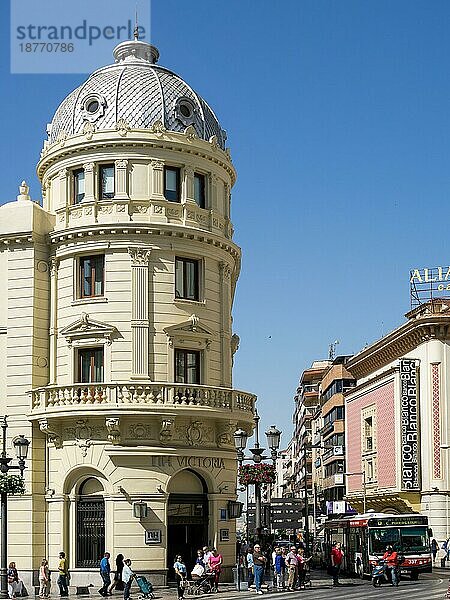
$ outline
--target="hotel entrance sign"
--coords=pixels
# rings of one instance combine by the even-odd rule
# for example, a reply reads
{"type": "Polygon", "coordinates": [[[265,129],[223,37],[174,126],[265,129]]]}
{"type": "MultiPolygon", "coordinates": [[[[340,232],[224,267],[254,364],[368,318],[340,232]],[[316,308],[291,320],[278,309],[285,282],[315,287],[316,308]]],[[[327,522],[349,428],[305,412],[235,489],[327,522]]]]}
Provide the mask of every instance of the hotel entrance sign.
{"type": "Polygon", "coordinates": [[[145,544],[149,545],[153,544],[157,544],[161,543],[162,535],[160,534],[162,534],[161,530],[146,530],[145,533],[145,544]]]}
{"type": "Polygon", "coordinates": [[[450,266],[441,266],[430,268],[415,268],[410,271],[410,297],[412,309],[423,303],[427,302],[435,298],[450,297],[450,266]]]}

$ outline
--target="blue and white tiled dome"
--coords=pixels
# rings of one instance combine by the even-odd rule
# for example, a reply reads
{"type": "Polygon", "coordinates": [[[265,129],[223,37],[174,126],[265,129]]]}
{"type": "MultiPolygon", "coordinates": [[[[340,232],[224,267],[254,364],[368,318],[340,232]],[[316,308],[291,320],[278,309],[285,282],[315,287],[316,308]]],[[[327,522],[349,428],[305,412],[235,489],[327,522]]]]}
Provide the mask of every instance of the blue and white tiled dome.
{"type": "Polygon", "coordinates": [[[214,135],[220,147],[225,148],[226,134],[222,129],[214,113],[208,105],[186,82],[173,72],[156,64],[159,57],[158,50],[146,42],[135,40],[121,43],[114,50],[115,64],[98,69],[80,86],[68,95],[58,108],[53,118],[49,131],[49,139],[51,143],[55,142],[61,134],[72,135],[82,133],[86,123],[92,123],[96,130],[114,129],[118,121],[123,120],[132,129],[149,129],[159,120],[168,131],[182,132],[191,124],[200,138],[208,141],[214,135]]]}

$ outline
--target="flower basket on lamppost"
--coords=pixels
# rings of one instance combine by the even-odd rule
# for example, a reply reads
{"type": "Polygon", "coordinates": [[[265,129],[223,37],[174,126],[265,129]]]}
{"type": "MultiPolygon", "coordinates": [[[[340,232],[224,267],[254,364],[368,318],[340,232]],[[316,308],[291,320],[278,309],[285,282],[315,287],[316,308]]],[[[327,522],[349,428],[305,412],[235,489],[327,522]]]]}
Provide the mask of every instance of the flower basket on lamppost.
{"type": "Polygon", "coordinates": [[[0,476],[0,493],[5,493],[9,495],[23,495],[25,492],[25,485],[23,477],[20,475],[10,475],[1,473],[0,476]]]}
{"type": "MultiPolygon", "coordinates": [[[[247,487],[250,485],[255,485],[255,526],[257,536],[261,537],[261,486],[265,484],[271,484],[276,482],[275,462],[277,457],[280,442],[281,432],[275,426],[271,426],[266,433],[269,448],[271,451],[272,464],[262,462],[267,458],[264,454],[264,448],[261,448],[259,442],[259,423],[260,417],[255,410],[254,420],[255,426],[255,440],[254,447],[250,449],[251,456],[246,457],[244,453],[247,443],[248,435],[246,431],[239,429],[234,433],[234,438],[237,455],[238,467],[239,465],[238,474],[239,483],[247,487]],[[243,465],[243,461],[252,461],[254,464],[247,465],[243,465]]],[[[247,516],[248,514],[248,501],[247,503],[247,516]]]]}
{"type": "Polygon", "coordinates": [[[257,464],[239,466],[238,474],[239,484],[246,486],[257,483],[262,484],[273,484],[276,480],[276,474],[274,464],[261,463],[257,464]]]}

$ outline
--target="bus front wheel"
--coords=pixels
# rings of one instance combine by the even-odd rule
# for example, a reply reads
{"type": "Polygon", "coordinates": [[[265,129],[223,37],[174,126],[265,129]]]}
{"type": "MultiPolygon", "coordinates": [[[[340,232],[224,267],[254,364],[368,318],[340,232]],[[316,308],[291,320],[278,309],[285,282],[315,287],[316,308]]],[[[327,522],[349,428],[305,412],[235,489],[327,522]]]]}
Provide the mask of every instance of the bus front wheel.
{"type": "Polygon", "coordinates": [[[419,572],[417,571],[412,571],[410,576],[411,580],[416,581],[414,580],[418,580],[419,576],[419,572]]]}

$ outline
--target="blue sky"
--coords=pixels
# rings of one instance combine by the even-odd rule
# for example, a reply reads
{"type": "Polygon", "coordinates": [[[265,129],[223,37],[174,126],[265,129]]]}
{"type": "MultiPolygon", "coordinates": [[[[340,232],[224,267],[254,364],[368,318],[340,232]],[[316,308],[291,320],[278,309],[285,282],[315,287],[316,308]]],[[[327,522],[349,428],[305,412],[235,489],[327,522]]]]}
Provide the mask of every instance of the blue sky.
{"type": "MultiPolygon", "coordinates": [[[[409,305],[409,268],[448,264],[449,141],[450,137],[449,106],[450,3],[446,1],[338,0],[229,0],[222,2],[207,0],[152,0],[152,41],[162,53],[159,62],[183,76],[213,107],[227,132],[239,179],[233,191],[233,218],[236,242],[243,248],[243,266],[234,309],[234,329],[242,338],[235,360],[234,386],[257,393],[263,428],[275,422],[283,431],[285,444],[291,432],[292,400],[301,371],[315,359],[326,358],[330,341],[339,339],[338,354],[352,354],[401,323],[409,305]]],[[[78,75],[9,75],[9,18],[6,1],[1,3],[1,54],[2,124],[0,202],[14,199],[20,179],[28,179],[34,199],[40,196],[35,170],[47,124],[60,101],[86,77],[78,75]]]]}

